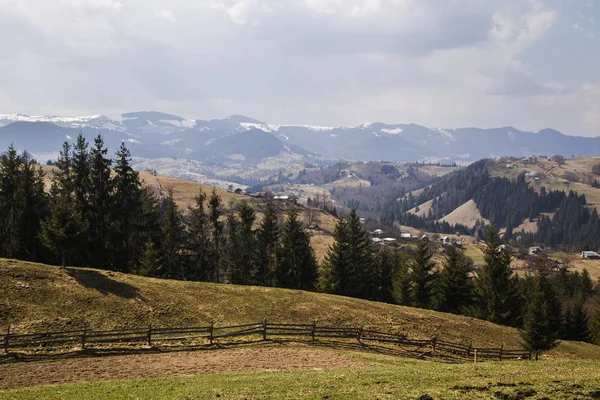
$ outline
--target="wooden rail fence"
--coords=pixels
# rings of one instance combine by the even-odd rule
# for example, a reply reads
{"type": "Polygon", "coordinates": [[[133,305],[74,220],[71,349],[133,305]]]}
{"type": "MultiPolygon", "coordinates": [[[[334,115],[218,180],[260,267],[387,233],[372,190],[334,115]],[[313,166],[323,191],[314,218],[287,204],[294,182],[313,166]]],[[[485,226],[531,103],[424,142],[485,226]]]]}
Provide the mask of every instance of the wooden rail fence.
{"type": "Polygon", "coordinates": [[[515,359],[531,359],[531,353],[525,350],[497,348],[484,348],[441,340],[437,336],[431,339],[422,340],[410,339],[404,335],[358,327],[343,327],[321,326],[314,322],[310,324],[296,324],[268,323],[266,319],[258,323],[229,326],[215,326],[213,322],[208,326],[177,328],[155,328],[150,325],[147,329],[127,329],[94,331],[89,329],[67,331],[24,334],[13,334],[10,325],[3,339],[4,354],[21,351],[46,350],[58,347],[70,346],[85,349],[116,344],[154,346],[176,342],[214,344],[216,340],[243,337],[259,337],[264,341],[281,337],[309,338],[314,341],[319,338],[334,339],[355,339],[361,342],[380,342],[404,347],[429,348],[422,355],[430,354],[433,352],[449,354],[468,359],[494,359],[498,360],[515,359]]]}

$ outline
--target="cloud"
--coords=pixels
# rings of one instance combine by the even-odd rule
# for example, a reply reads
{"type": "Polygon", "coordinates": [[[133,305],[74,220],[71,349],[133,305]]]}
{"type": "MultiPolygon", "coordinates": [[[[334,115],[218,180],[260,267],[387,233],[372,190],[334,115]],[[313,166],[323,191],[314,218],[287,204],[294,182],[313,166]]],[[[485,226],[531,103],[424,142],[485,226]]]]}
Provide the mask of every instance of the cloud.
{"type": "Polygon", "coordinates": [[[514,125],[527,130],[551,126],[572,134],[596,134],[600,55],[593,35],[599,30],[595,22],[600,16],[600,3],[555,0],[507,0],[503,2],[475,0],[200,0],[193,2],[182,0],[0,0],[0,37],[9,39],[0,41],[0,112],[63,114],[117,113],[141,109],[155,109],[192,117],[210,118],[240,113],[276,123],[309,123],[323,125],[349,125],[366,121],[415,122],[437,126],[514,125]],[[590,34],[582,36],[577,26],[590,34]]]}

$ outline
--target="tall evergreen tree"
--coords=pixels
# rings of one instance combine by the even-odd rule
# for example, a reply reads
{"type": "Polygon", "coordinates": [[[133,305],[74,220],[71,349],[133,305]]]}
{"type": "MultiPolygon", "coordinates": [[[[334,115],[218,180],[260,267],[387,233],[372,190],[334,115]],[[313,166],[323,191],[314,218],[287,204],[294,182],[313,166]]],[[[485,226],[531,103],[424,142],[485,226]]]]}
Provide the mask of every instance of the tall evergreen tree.
{"type": "Polygon", "coordinates": [[[167,278],[184,280],[188,278],[185,273],[182,255],[182,245],[185,241],[184,236],[185,231],[182,218],[174,199],[171,188],[166,199],[166,205],[164,213],[162,217],[161,230],[161,253],[162,267],[161,276],[167,278]]]}
{"type": "Polygon", "coordinates": [[[462,251],[453,246],[447,249],[440,276],[438,308],[441,311],[457,314],[464,314],[467,308],[472,304],[474,296],[473,291],[473,283],[469,273],[472,271],[472,261],[466,257],[462,251]]]}
{"type": "Polygon", "coordinates": [[[374,254],[374,268],[376,280],[375,285],[375,291],[373,296],[373,300],[390,303],[394,303],[394,288],[393,284],[394,280],[394,273],[397,266],[396,264],[398,260],[397,251],[387,246],[381,246],[374,254]]]}
{"type": "MultiPolygon", "coordinates": [[[[43,244],[55,255],[61,260],[61,264],[64,268],[68,259],[79,252],[85,242],[87,237],[86,226],[79,209],[73,206],[73,201],[67,197],[57,195],[51,199],[49,215],[41,224],[40,235],[43,244]]],[[[78,258],[72,258],[70,261],[76,260],[78,258]]]]}
{"type": "Polygon", "coordinates": [[[407,306],[411,305],[410,278],[410,273],[407,260],[404,252],[397,252],[395,259],[395,267],[393,275],[393,296],[396,303],[400,305],[407,306]]]}
{"type": "Polygon", "coordinates": [[[478,300],[480,317],[494,323],[514,326],[518,325],[521,313],[521,303],[522,299],[520,293],[518,279],[514,274],[510,266],[511,257],[507,250],[502,247],[497,231],[492,225],[488,230],[485,241],[484,260],[484,265],[479,271],[475,281],[475,292],[478,300]]]}
{"type": "Polygon", "coordinates": [[[542,352],[550,350],[558,345],[559,330],[553,325],[552,316],[551,304],[548,300],[550,286],[544,273],[539,271],[536,277],[532,295],[526,310],[524,318],[524,327],[519,331],[525,347],[534,353],[537,361],[539,356],[542,352]]]}
{"type": "Polygon", "coordinates": [[[373,297],[375,283],[375,272],[373,266],[373,252],[370,237],[362,225],[355,209],[352,209],[348,217],[339,221],[334,232],[334,243],[329,249],[326,261],[330,276],[329,285],[335,294],[368,299],[373,297]]]}
{"type": "Polygon", "coordinates": [[[213,187],[212,193],[209,199],[209,217],[212,228],[212,235],[211,264],[209,269],[210,279],[215,282],[220,282],[221,275],[220,271],[222,259],[223,245],[223,234],[224,226],[222,221],[220,221],[221,215],[221,205],[222,201],[220,196],[218,194],[215,187],[213,187]]]}
{"type": "Polygon", "coordinates": [[[143,240],[142,192],[138,173],[131,167],[131,154],[123,142],[116,156],[113,181],[114,193],[112,205],[109,229],[111,262],[118,271],[129,273],[134,269],[135,265],[142,255],[140,246],[135,244],[143,240]]]}
{"type": "Polygon", "coordinates": [[[258,257],[258,262],[253,279],[253,283],[265,286],[273,286],[277,264],[277,248],[280,236],[280,231],[277,212],[273,202],[268,202],[265,209],[263,218],[257,233],[258,257]]]}
{"type": "Polygon", "coordinates": [[[565,339],[574,341],[578,341],[591,343],[594,340],[590,328],[589,315],[582,300],[579,300],[575,302],[572,312],[572,318],[566,322],[566,335],[565,339]]]}
{"type": "Polygon", "coordinates": [[[71,159],[72,163],[72,173],[73,185],[72,183],[76,205],[84,218],[87,219],[87,214],[89,211],[89,202],[91,182],[90,177],[89,145],[81,132],[77,138],[76,142],[73,147],[73,154],[71,159]]]}
{"type": "Polygon", "coordinates": [[[436,271],[436,264],[432,260],[433,253],[430,242],[425,240],[420,240],[417,244],[414,257],[410,264],[411,271],[409,276],[410,282],[411,303],[414,307],[423,308],[432,308],[434,301],[434,297],[436,293],[436,289],[438,274],[436,271]]]}
{"type": "Polygon", "coordinates": [[[238,217],[235,213],[231,213],[227,216],[226,223],[227,232],[226,235],[226,254],[223,259],[226,269],[223,277],[225,282],[236,284],[242,284],[243,280],[241,271],[241,267],[243,256],[242,246],[241,241],[240,224],[238,217]]]}
{"type": "Polygon", "coordinates": [[[304,228],[299,216],[298,212],[295,208],[291,208],[287,214],[287,218],[283,226],[282,233],[281,244],[278,253],[278,263],[276,273],[278,285],[282,287],[291,288],[302,290],[314,290],[318,272],[318,267],[314,252],[310,244],[310,239],[304,228]]]}
{"type": "Polygon", "coordinates": [[[207,196],[205,192],[201,189],[195,199],[196,203],[189,211],[188,226],[189,236],[188,234],[190,257],[190,275],[196,279],[202,281],[207,280],[210,261],[211,242],[210,235],[210,222],[205,207],[207,196]]]}
{"type": "Polygon", "coordinates": [[[138,270],[139,275],[146,277],[155,277],[160,276],[162,268],[163,270],[161,256],[159,251],[150,239],[145,245],[139,265],[138,270]]]}
{"type": "Polygon", "coordinates": [[[109,232],[112,224],[111,217],[111,213],[113,205],[112,201],[113,181],[111,177],[111,166],[112,162],[107,156],[108,151],[104,144],[102,137],[98,135],[95,140],[94,145],[89,155],[90,168],[89,191],[89,213],[84,216],[87,220],[89,239],[89,255],[90,253],[89,265],[101,268],[114,268],[114,265],[110,265],[109,238],[109,232]]]}
{"type": "Polygon", "coordinates": [[[240,222],[239,238],[240,246],[240,252],[241,254],[239,268],[240,284],[248,284],[252,282],[252,277],[256,274],[258,253],[255,230],[254,232],[253,226],[256,218],[256,215],[252,205],[245,201],[243,201],[237,205],[240,222]]]}
{"type": "Polygon", "coordinates": [[[43,256],[44,249],[38,237],[41,221],[46,216],[47,197],[44,191],[43,173],[36,163],[26,151],[19,155],[14,147],[10,146],[7,152],[0,157],[0,256],[19,259],[40,261],[43,256]]]}

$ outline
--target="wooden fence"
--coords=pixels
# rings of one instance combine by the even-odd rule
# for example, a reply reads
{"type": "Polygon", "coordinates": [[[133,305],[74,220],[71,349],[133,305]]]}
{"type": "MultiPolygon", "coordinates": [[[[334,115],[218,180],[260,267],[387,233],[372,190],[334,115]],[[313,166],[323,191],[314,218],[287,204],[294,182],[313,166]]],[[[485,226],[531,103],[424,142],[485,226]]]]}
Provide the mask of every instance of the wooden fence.
{"type": "Polygon", "coordinates": [[[215,326],[212,322],[209,326],[178,328],[154,328],[150,325],[147,329],[128,329],[95,331],[86,329],[69,331],[26,334],[14,334],[9,327],[3,338],[4,353],[8,355],[12,352],[50,350],[58,347],[63,348],[68,346],[88,349],[111,346],[115,344],[158,346],[177,342],[176,345],[202,344],[214,344],[218,341],[225,342],[229,338],[254,337],[264,341],[283,337],[316,340],[320,338],[331,339],[354,339],[360,342],[379,342],[404,347],[414,347],[418,350],[429,349],[421,353],[422,356],[437,353],[451,354],[465,359],[494,359],[498,360],[515,359],[531,359],[531,353],[525,350],[497,348],[479,348],[458,343],[440,340],[437,336],[431,339],[421,340],[410,339],[404,335],[358,327],[343,327],[321,326],[314,322],[310,324],[291,324],[269,323],[264,318],[263,322],[231,326],[215,326]]]}

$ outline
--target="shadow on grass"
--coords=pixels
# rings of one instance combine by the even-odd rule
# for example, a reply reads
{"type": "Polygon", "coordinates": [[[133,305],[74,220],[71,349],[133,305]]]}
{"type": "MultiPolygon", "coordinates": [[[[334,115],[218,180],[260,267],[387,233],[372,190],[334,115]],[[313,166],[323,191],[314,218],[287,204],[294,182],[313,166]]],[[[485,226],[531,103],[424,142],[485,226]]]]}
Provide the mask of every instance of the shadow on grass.
{"type": "Polygon", "coordinates": [[[116,281],[105,275],[97,271],[92,270],[66,269],[67,274],[77,281],[81,285],[87,288],[94,289],[106,296],[110,294],[127,299],[131,299],[139,297],[138,289],[135,287],[126,283],[116,281]]]}

